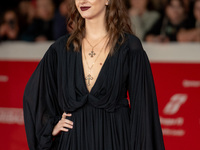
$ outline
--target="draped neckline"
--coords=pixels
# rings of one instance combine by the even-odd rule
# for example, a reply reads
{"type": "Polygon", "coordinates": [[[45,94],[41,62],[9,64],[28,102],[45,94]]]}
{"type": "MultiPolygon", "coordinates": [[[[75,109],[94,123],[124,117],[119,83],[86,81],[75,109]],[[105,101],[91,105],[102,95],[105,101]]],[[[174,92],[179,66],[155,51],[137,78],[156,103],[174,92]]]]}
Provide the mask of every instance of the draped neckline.
{"type": "Polygon", "coordinates": [[[81,74],[84,84],[84,88],[86,89],[87,93],[87,94],[91,94],[95,89],[95,88],[97,85],[102,75],[106,65],[109,57],[109,53],[108,53],[106,58],[99,72],[96,80],[90,91],[88,89],[86,84],[85,77],[84,69],[82,55],[82,46],[80,49],[80,55],[81,59],[80,57],[81,63],[81,74]]]}

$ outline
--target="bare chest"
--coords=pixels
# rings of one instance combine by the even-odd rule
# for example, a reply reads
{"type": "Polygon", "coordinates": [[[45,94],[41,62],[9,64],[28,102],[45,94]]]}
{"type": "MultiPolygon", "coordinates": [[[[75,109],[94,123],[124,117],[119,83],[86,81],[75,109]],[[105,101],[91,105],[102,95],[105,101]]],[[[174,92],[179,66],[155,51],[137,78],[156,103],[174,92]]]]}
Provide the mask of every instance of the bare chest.
{"type": "Polygon", "coordinates": [[[109,52],[109,49],[103,49],[101,52],[101,49],[94,49],[92,52],[92,49],[88,46],[86,46],[82,52],[82,61],[84,73],[85,83],[86,81],[86,86],[89,92],[90,92],[92,88],[95,84],[98,77],[105,62],[109,52]]]}

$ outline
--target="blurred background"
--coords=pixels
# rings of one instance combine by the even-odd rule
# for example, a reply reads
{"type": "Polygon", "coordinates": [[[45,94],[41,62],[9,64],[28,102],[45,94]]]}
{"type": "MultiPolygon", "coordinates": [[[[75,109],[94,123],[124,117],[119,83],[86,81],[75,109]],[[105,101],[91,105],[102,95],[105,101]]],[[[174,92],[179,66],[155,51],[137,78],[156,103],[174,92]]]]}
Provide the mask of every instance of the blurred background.
{"type": "MultiPolygon", "coordinates": [[[[160,118],[166,150],[200,150],[199,140],[200,130],[200,70],[200,0],[124,0],[131,20],[131,27],[136,35],[142,40],[143,46],[149,57],[154,77],[157,94],[160,118]]],[[[22,104],[23,94],[26,83],[37,66],[40,60],[52,42],[56,40],[61,36],[70,33],[70,29],[67,26],[69,0],[6,0],[0,2],[0,131],[2,134],[0,141],[1,149],[10,150],[28,150],[24,128],[22,104]]]]}
{"type": "MultiPolygon", "coordinates": [[[[131,21],[133,30],[136,34],[142,41],[151,42],[170,42],[174,41],[181,42],[200,42],[200,4],[199,0],[124,0],[126,4],[127,8],[131,21]]],[[[66,27],[68,15],[69,13],[67,7],[70,0],[8,0],[0,2],[0,40],[3,41],[9,40],[32,41],[44,41],[55,40],[66,33],[70,32],[66,27]]]]}

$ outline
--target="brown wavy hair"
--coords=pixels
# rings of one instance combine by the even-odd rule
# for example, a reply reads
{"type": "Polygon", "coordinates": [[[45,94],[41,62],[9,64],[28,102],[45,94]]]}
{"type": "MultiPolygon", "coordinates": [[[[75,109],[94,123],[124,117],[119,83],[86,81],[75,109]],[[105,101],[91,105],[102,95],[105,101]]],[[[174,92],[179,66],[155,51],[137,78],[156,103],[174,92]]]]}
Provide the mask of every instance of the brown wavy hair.
{"type": "MultiPolygon", "coordinates": [[[[106,28],[108,33],[109,39],[107,46],[109,45],[111,47],[110,51],[110,55],[113,55],[115,51],[115,46],[117,43],[121,45],[125,40],[125,33],[129,33],[133,34],[133,32],[130,25],[131,24],[126,7],[125,8],[124,0],[109,0],[109,4],[107,5],[105,17],[106,21],[106,28]]],[[[69,27],[72,31],[70,37],[68,38],[67,45],[67,49],[68,51],[71,43],[74,47],[74,51],[79,51],[81,46],[82,40],[85,36],[85,19],[81,17],[81,16],[77,9],[75,4],[75,0],[71,0],[71,5],[70,12],[71,12],[68,24],[68,29],[69,27]]]]}

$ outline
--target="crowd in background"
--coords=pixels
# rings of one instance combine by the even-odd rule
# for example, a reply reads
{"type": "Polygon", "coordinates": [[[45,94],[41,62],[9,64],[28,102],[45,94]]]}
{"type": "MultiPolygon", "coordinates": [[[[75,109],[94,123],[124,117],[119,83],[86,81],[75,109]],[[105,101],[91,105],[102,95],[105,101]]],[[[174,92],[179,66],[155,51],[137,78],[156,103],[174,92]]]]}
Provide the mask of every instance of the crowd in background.
{"type": "MultiPolygon", "coordinates": [[[[124,0],[130,17],[131,23],[131,27],[136,35],[143,41],[150,42],[200,42],[200,0],[124,0]]],[[[70,33],[70,29],[67,27],[68,13],[69,0],[7,0],[0,2],[0,41],[11,40],[34,41],[39,41],[56,40],[61,36],[65,34],[70,33]]]]}

